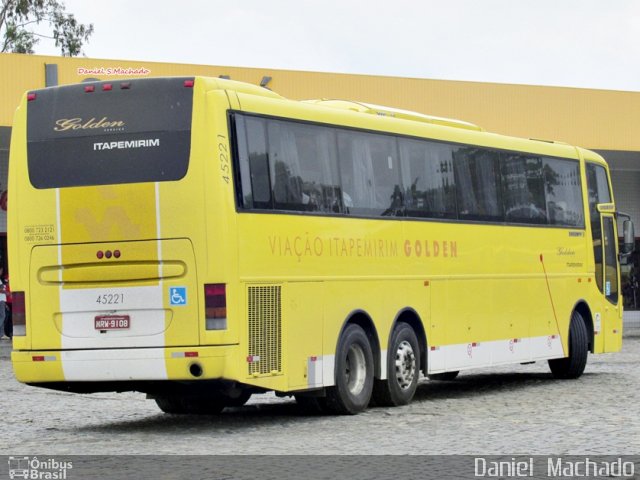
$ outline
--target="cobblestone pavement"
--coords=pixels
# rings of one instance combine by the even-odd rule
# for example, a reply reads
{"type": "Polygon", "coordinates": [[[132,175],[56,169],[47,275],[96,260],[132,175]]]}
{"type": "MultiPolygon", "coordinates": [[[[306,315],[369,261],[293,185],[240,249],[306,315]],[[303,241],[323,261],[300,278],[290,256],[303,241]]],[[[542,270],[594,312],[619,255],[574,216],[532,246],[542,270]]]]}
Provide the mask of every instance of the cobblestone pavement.
{"type": "Polygon", "coordinates": [[[640,336],[626,337],[621,353],[590,356],[585,374],[579,380],[563,381],[551,379],[546,362],[464,372],[453,382],[421,381],[412,405],[395,408],[371,408],[361,415],[338,417],[304,415],[292,399],[280,399],[270,394],[254,396],[245,407],[228,410],[217,416],[179,416],[162,414],[152,401],[137,393],[70,394],[25,386],[14,379],[9,358],[10,344],[4,339],[0,344],[0,381],[2,417],[0,452],[17,455],[112,454],[467,454],[487,455],[640,454],[640,336]]]}

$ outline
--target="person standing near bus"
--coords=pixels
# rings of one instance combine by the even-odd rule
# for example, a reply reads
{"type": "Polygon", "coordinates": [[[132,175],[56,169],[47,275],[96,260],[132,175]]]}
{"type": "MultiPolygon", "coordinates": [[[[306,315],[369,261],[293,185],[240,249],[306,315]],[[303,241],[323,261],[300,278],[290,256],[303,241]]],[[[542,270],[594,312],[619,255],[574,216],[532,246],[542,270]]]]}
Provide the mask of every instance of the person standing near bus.
{"type": "Polygon", "coordinates": [[[0,266],[0,334],[0,338],[3,339],[7,338],[9,339],[12,337],[4,335],[6,330],[5,326],[7,306],[6,307],[7,298],[6,287],[4,281],[4,270],[2,266],[0,266]]]}
{"type": "Polygon", "coordinates": [[[4,293],[6,297],[5,304],[4,313],[5,317],[4,324],[4,335],[11,339],[13,338],[13,331],[12,308],[12,295],[10,287],[9,277],[8,275],[1,279],[4,286],[4,293]]]}

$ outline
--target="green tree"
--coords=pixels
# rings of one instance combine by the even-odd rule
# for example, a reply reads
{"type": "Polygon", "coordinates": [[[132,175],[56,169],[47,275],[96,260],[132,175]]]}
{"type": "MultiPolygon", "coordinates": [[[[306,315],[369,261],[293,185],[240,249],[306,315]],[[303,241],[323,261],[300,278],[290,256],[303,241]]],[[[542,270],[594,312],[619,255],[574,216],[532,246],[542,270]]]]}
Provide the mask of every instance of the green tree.
{"type": "Polygon", "coordinates": [[[65,56],[76,56],[82,53],[82,47],[88,40],[93,31],[93,24],[84,25],[78,22],[73,14],[67,12],[63,2],[56,0],[2,0],[0,15],[0,32],[1,52],[7,52],[33,54],[35,46],[41,37],[55,40],[55,45],[61,49],[61,54],[65,56]],[[51,35],[45,35],[32,31],[33,27],[41,24],[48,24],[51,35]]]}

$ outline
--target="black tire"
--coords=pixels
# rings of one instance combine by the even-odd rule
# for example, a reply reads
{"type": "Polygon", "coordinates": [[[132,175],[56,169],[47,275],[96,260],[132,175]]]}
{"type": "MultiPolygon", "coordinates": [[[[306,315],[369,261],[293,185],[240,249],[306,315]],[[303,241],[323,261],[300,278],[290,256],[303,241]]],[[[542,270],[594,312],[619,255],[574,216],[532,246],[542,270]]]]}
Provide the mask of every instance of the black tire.
{"type": "Polygon", "coordinates": [[[251,397],[253,393],[249,390],[242,390],[238,395],[234,396],[227,394],[223,395],[221,399],[222,403],[227,407],[240,407],[246,404],[251,397]]]}
{"type": "Polygon", "coordinates": [[[417,337],[412,327],[402,322],[397,324],[392,333],[387,358],[387,380],[376,380],[373,389],[373,403],[380,406],[396,406],[409,404],[416,391],[420,373],[420,350],[417,337]]]}
{"type": "Polygon", "coordinates": [[[568,348],[569,346],[569,355],[564,358],[549,360],[548,363],[551,371],[554,377],[560,379],[575,379],[580,377],[584,371],[586,366],[588,354],[588,343],[589,345],[588,333],[585,322],[580,312],[574,311],[572,315],[569,331],[568,348]]]}
{"type": "Polygon", "coordinates": [[[209,415],[218,414],[224,409],[225,405],[217,398],[203,397],[168,396],[159,396],[154,399],[158,406],[164,413],[175,414],[190,414],[209,415]]]}
{"type": "Polygon", "coordinates": [[[335,357],[335,386],[327,388],[325,401],[326,407],[331,413],[344,414],[356,414],[366,409],[370,401],[373,387],[373,380],[374,366],[372,350],[367,335],[361,327],[355,324],[350,324],[345,329],[340,338],[335,357]]]}
{"type": "Polygon", "coordinates": [[[155,402],[162,412],[170,414],[182,414],[186,413],[186,412],[180,398],[171,396],[159,396],[154,398],[155,402]]]}
{"type": "Polygon", "coordinates": [[[429,380],[440,381],[451,381],[455,379],[458,375],[460,371],[448,371],[450,372],[445,372],[441,373],[433,374],[428,375],[429,380]]]}

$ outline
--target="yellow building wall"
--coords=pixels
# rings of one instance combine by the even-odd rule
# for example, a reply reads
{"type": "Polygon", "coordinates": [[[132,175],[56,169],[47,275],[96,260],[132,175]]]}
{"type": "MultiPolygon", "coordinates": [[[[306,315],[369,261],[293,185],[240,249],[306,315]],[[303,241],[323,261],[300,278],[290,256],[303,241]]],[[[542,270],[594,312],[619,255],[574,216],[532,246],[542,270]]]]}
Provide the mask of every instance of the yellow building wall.
{"type": "Polygon", "coordinates": [[[264,75],[272,77],[269,88],[286,97],[293,99],[328,98],[347,99],[390,106],[438,116],[455,118],[475,123],[490,131],[514,136],[562,141],[592,149],[605,150],[640,151],[640,123],[636,121],[640,106],[640,92],[631,92],[567,88],[421,79],[236,67],[177,64],[150,62],[8,54],[0,54],[0,126],[10,126],[15,108],[24,90],[42,88],[45,84],[45,64],[58,64],[58,84],[77,83],[87,78],[112,79],[117,80],[136,76],[82,75],[78,69],[140,68],[148,70],[147,74],[138,76],[229,75],[232,79],[258,84],[264,75]]]}

